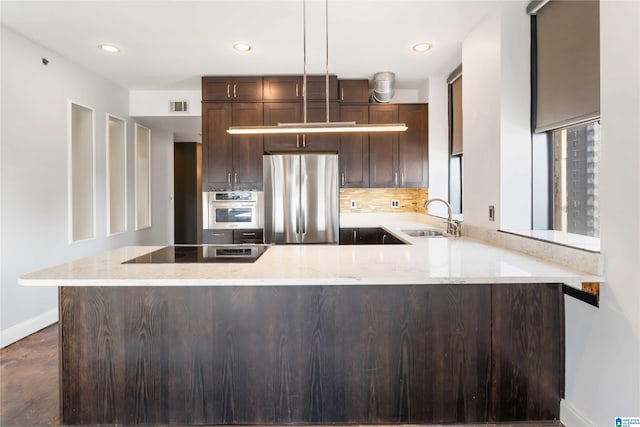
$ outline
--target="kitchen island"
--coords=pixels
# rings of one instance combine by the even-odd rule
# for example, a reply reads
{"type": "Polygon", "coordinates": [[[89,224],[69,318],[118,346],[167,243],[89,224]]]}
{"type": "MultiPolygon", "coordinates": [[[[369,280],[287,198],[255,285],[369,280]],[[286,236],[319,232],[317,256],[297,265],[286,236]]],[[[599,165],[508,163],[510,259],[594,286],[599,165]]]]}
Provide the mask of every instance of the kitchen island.
{"type": "Polygon", "coordinates": [[[61,418],[64,424],[165,424],[188,425],[215,424],[425,424],[558,419],[564,383],[564,319],[563,286],[602,281],[600,277],[575,272],[470,239],[413,239],[398,235],[414,245],[333,246],[327,245],[273,246],[253,264],[121,264],[158,247],[127,247],[23,276],[23,285],[60,286],[61,418]]]}

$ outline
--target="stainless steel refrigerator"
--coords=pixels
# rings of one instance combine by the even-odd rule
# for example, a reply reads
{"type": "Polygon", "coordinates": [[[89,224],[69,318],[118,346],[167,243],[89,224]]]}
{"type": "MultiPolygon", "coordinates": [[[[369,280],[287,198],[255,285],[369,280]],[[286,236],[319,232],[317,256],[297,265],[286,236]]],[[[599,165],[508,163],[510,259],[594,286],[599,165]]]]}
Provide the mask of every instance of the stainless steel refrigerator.
{"type": "Polygon", "coordinates": [[[266,243],[338,243],[339,231],[339,203],[338,156],[333,154],[287,154],[285,155],[267,155],[263,156],[264,200],[264,237],[266,243]]]}

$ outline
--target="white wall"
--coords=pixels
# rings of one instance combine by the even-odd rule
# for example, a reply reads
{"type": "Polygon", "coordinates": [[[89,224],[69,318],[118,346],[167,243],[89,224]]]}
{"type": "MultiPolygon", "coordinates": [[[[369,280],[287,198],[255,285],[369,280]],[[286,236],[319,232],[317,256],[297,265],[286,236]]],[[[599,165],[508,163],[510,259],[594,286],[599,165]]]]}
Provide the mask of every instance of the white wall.
{"type": "MultiPolygon", "coordinates": [[[[448,201],[449,159],[448,118],[448,86],[445,78],[429,78],[429,85],[429,187],[429,198],[441,198],[448,201]]],[[[440,203],[434,203],[429,206],[430,213],[436,215],[447,217],[447,207],[440,203]]]]}
{"type": "Polygon", "coordinates": [[[566,401],[563,406],[562,419],[568,427],[588,425],[601,426],[613,425],[614,416],[640,416],[640,269],[640,146],[640,25],[640,2],[600,1],[601,85],[601,150],[600,191],[601,251],[605,258],[606,283],[601,287],[600,309],[592,308],[570,298],[566,298],[566,331],[567,343],[566,366],[566,401]]]}
{"type": "Polygon", "coordinates": [[[133,147],[133,122],[128,119],[128,218],[129,229],[127,233],[107,238],[105,115],[110,113],[124,118],[128,117],[128,95],[127,91],[41,46],[33,43],[3,26],[1,42],[1,190],[0,195],[1,283],[0,345],[4,346],[57,320],[57,288],[26,288],[18,285],[17,278],[22,274],[124,245],[135,244],[162,244],[172,240],[172,209],[168,209],[173,183],[173,156],[171,135],[163,131],[152,131],[152,160],[154,213],[153,228],[139,233],[133,232],[133,147]],[[95,239],[68,245],[67,176],[67,99],[95,108],[97,169],[96,174],[96,205],[97,235],[95,239]],[[42,63],[43,56],[50,61],[46,67],[42,63]]]}
{"type": "Polygon", "coordinates": [[[529,20],[521,1],[505,4],[476,27],[463,42],[463,87],[464,189],[463,200],[465,224],[493,229],[530,229],[531,181],[530,126],[530,74],[529,55],[530,43],[529,20]],[[488,205],[495,205],[495,222],[488,221],[488,205]]]}

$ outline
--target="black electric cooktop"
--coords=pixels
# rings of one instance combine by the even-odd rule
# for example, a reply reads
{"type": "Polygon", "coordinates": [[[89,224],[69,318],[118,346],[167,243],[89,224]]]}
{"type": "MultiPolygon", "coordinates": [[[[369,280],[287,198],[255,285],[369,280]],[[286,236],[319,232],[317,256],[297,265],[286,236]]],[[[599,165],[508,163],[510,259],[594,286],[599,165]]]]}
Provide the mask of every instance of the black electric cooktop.
{"type": "Polygon", "coordinates": [[[254,263],[270,246],[257,244],[255,245],[183,245],[168,246],[158,250],[145,254],[122,263],[134,263],[138,264],[159,263],[254,263]]]}

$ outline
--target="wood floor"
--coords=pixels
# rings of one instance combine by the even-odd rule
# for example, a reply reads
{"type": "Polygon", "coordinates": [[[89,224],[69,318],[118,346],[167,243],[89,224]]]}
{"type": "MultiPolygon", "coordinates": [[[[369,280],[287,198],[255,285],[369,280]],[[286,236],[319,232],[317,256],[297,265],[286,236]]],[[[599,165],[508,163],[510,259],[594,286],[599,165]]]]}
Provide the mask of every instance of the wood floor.
{"type": "Polygon", "coordinates": [[[57,323],[20,341],[0,350],[0,379],[1,385],[0,394],[0,426],[52,426],[59,425],[58,348],[58,336],[57,323]]]}
{"type": "MultiPolygon", "coordinates": [[[[58,336],[57,323],[1,350],[0,355],[0,426],[32,427],[39,426],[59,426],[58,351],[58,336]]],[[[546,423],[542,424],[538,423],[496,424],[476,424],[475,427],[544,426],[563,426],[558,422],[546,423]]]]}

